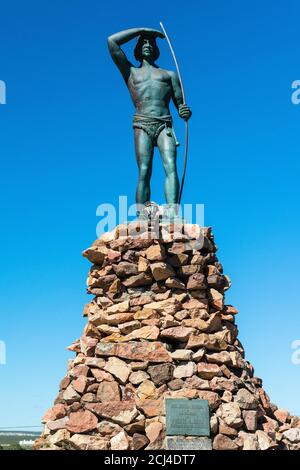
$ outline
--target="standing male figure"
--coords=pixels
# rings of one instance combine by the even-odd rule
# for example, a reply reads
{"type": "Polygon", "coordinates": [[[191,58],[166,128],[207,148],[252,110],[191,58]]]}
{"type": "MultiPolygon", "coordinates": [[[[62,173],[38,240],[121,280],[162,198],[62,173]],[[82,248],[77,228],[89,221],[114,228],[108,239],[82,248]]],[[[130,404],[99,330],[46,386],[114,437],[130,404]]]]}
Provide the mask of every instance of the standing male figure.
{"type": "Polygon", "coordinates": [[[190,108],[183,103],[183,98],[179,79],[176,73],[159,68],[155,63],[159,56],[159,50],[156,43],[156,37],[164,38],[164,34],[160,31],[148,28],[133,28],[111,35],[108,39],[108,45],[111,56],[119,69],[129,90],[136,111],[133,122],[136,157],[139,170],[139,179],[136,192],[136,204],[144,204],[150,201],[150,184],[154,147],[158,146],[161,156],[166,176],[164,189],[167,204],[177,204],[179,193],[179,182],[177,173],[176,160],[177,153],[176,149],[177,143],[173,127],[173,123],[169,107],[171,99],[178,110],[180,117],[186,120],[190,119],[191,113],[190,108]],[[136,60],[140,62],[140,66],[136,67],[129,61],[120,46],[135,37],[139,37],[134,52],[136,60]]]}

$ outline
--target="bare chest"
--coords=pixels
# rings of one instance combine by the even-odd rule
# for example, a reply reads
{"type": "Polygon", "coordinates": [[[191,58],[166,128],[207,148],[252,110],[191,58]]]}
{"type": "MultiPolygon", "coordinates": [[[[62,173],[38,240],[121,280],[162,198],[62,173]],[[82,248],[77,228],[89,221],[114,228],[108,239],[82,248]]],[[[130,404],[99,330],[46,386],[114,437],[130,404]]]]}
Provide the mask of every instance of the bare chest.
{"type": "Polygon", "coordinates": [[[171,80],[169,74],[165,71],[160,69],[150,68],[142,68],[138,69],[133,69],[130,78],[132,85],[137,86],[142,85],[146,83],[150,85],[153,84],[154,86],[159,84],[164,85],[171,85],[171,80]]]}

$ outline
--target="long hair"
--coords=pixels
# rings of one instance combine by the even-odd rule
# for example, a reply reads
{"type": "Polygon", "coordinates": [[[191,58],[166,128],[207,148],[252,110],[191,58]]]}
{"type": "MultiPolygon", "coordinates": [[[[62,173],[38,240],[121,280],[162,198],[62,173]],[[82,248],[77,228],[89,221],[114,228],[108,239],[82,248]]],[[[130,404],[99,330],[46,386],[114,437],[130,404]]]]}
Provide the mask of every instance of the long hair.
{"type": "MultiPolygon", "coordinates": [[[[137,43],[134,50],[134,56],[137,61],[142,62],[142,50],[143,40],[145,37],[145,35],[140,35],[142,36],[139,36],[137,43]]],[[[155,61],[159,58],[160,52],[156,42],[156,40],[157,39],[153,38],[154,52],[153,50],[154,57],[154,61],[155,61]]]]}

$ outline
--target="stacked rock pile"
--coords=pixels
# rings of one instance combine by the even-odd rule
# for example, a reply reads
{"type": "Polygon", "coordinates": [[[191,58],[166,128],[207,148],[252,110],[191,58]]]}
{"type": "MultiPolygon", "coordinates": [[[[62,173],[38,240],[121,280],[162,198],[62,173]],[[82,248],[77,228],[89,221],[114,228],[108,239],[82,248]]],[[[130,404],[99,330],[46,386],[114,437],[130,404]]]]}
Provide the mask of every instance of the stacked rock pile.
{"type": "Polygon", "coordinates": [[[95,298],[83,308],[87,321],[82,336],[68,348],[77,354],[69,363],[67,375],[60,383],[60,390],[54,405],[44,416],[44,432],[34,445],[38,449],[110,449],[114,450],[141,449],[163,449],[165,444],[165,398],[207,399],[209,403],[212,443],[215,450],[233,450],[300,449],[300,419],[273,405],[262,386],[262,380],[255,377],[252,365],[245,359],[244,350],[237,337],[238,331],[235,323],[236,309],[224,303],[224,293],[230,286],[230,279],[223,274],[223,269],[215,254],[217,250],[211,229],[186,224],[182,226],[161,227],[158,239],[147,230],[132,234],[129,226],[119,226],[112,232],[105,234],[82,254],[93,263],[88,276],[88,291],[95,298]]]}

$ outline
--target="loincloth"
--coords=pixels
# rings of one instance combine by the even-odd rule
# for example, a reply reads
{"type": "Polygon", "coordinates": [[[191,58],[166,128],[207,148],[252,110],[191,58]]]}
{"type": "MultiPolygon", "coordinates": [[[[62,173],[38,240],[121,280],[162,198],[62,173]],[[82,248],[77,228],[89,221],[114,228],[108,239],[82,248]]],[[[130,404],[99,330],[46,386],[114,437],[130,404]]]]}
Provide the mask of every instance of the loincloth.
{"type": "Polygon", "coordinates": [[[154,116],[149,116],[141,114],[135,114],[133,120],[133,128],[141,129],[149,135],[152,140],[154,146],[157,146],[157,139],[163,129],[166,129],[166,133],[169,137],[173,137],[175,141],[175,145],[179,147],[179,143],[177,140],[173,126],[173,121],[170,115],[158,117],[154,116]]]}

